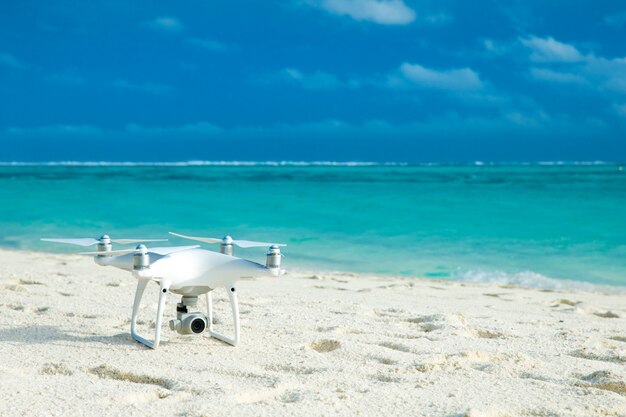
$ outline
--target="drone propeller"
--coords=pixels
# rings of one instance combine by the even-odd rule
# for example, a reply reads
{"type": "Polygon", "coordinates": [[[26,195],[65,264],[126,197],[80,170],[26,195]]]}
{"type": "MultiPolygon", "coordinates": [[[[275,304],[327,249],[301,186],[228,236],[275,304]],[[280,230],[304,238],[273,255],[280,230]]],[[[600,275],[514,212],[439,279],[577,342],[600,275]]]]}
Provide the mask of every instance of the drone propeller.
{"type": "Polygon", "coordinates": [[[135,248],[131,249],[126,249],[103,252],[98,251],[84,252],[78,254],[85,255],[94,255],[117,256],[131,253],[140,254],[144,253],[160,255],[165,255],[186,250],[198,248],[200,245],[184,246],[162,247],[151,248],[149,249],[144,245],[140,245],[135,248]]]}
{"type": "Polygon", "coordinates": [[[90,238],[43,238],[40,240],[44,241],[62,243],[71,244],[81,246],[89,246],[100,243],[104,243],[104,244],[112,242],[122,244],[127,244],[145,242],[154,242],[167,241],[167,239],[111,239],[108,235],[104,235],[98,239],[90,238]]]}
{"type": "Polygon", "coordinates": [[[194,240],[206,243],[212,243],[233,244],[238,246],[242,248],[259,247],[264,246],[288,246],[285,244],[279,244],[267,242],[261,242],[245,240],[234,240],[228,235],[221,239],[213,238],[195,237],[169,232],[169,234],[179,237],[187,239],[194,240]]]}

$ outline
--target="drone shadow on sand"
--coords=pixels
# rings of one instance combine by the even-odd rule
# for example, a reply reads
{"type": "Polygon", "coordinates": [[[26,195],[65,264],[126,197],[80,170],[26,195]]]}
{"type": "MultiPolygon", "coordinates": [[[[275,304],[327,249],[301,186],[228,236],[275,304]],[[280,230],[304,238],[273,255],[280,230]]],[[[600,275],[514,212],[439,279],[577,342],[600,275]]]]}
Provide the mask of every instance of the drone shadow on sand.
{"type": "Polygon", "coordinates": [[[95,335],[88,333],[80,334],[63,332],[58,326],[43,325],[39,326],[35,325],[0,329],[0,342],[17,342],[29,344],[58,344],[58,342],[82,343],[84,344],[99,343],[109,345],[123,345],[130,346],[134,345],[132,338],[128,333],[120,333],[112,335],[95,335]]]}

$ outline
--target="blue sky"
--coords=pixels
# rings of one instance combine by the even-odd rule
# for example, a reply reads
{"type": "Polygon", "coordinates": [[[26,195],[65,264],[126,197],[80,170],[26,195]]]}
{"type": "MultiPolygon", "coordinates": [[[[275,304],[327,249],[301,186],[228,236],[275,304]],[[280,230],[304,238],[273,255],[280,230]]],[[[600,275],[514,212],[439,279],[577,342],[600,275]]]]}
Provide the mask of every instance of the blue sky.
{"type": "Polygon", "coordinates": [[[87,160],[91,161],[258,160],[344,160],[429,162],[475,161],[626,160],[626,5],[618,1],[457,1],[293,0],[255,2],[205,1],[167,2],[143,1],[5,1],[0,7],[0,161],[87,160]]]}

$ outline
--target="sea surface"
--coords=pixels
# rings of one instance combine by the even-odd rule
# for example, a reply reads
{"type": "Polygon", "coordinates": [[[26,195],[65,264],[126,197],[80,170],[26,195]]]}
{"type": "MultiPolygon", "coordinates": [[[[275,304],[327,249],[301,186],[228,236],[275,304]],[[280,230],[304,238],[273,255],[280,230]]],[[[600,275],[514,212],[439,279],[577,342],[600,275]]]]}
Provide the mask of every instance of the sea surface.
{"type": "MultiPolygon", "coordinates": [[[[228,233],[235,238],[286,243],[284,267],[289,268],[456,279],[557,288],[561,287],[626,286],[626,172],[620,164],[423,165],[338,163],[194,163],[164,164],[65,163],[61,164],[7,164],[0,166],[0,247],[57,252],[79,252],[81,247],[41,242],[39,237],[98,237],[105,233],[117,238],[162,238],[170,231],[199,236],[220,237],[228,233]]],[[[265,248],[236,249],[236,253],[264,263],[265,248]]],[[[180,238],[172,238],[168,244],[190,244],[180,238]]]]}

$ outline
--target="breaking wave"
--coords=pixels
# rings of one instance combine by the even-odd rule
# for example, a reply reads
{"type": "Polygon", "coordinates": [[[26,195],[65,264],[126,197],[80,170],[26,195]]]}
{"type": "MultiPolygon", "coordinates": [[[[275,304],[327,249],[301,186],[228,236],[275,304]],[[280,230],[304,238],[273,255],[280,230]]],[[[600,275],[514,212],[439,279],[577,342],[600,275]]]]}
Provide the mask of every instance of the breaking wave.
{"type": "Polygon", "coordinates": [[[626,293],[626,287],[623,288],[618,286],[594,284],[590,282],[561,279],[552,278],[532,271],[524,271],[516,273],[508,273],[501,271],[488,271],[470,270],[459,274],[456,278],[465,282],[504,285],[511,285],[519,287],[548,289],[553,290],[573,290],[603,292],[613,292],[626,293]]]}

